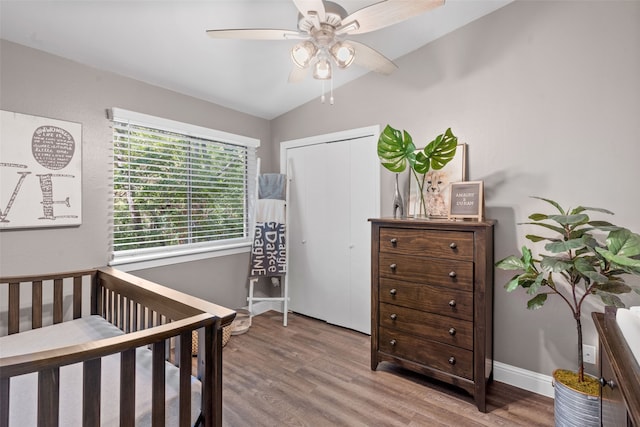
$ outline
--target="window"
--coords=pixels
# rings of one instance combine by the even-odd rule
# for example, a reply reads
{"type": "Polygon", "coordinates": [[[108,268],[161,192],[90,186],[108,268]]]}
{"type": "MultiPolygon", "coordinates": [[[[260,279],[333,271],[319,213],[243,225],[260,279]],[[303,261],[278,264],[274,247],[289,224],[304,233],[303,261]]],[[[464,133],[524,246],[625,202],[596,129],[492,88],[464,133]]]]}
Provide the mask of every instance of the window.
{"type": "Polygon", "coordinates": [[[250,245],[250,201],[255,193],[256,149],[259,145],[258,140],[114,108],[112,112],[113,128],[113,192],[111,241],[112,247],[112,265],[199,253],[250,245]]]}

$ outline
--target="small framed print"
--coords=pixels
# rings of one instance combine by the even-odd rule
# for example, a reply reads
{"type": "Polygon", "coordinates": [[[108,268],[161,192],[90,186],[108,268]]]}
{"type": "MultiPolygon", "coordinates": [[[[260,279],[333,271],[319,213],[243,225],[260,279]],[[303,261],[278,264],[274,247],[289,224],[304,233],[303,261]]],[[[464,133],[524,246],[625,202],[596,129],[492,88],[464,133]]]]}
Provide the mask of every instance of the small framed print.
{"type": "Polygon", "coordinates": [[[463,220],[464,218],[483,220],[484,206],[483,181],[467,181],[463,182],[451,183],[450,188],[450,198],[448,218],[453,219],[459,218],[463,220]]]}

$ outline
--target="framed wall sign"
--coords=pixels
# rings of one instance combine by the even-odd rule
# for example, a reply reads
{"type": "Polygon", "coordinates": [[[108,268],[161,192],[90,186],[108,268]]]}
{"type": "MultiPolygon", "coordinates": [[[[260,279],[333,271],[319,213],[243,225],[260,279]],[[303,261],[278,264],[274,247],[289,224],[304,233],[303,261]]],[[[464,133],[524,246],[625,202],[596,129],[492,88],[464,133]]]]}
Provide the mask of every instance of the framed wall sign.
{"type": "Polygon", "coordinates": [[[81,211],[82,203],[82,175],[81,152],[82,126],[78,123],[0,110],[0,200],[0,229],[65,226],[80,225],[82,221],[81,211]]]}
{"type": "Polygon", "coordinates": [[[450,195],[449,212],[448,216],[450,219],[461,218],[475,218],[479,220],[483,220],[484,206],[483,181],[467,181],[463,182],[452,183],[450,187],[450,195]]]}

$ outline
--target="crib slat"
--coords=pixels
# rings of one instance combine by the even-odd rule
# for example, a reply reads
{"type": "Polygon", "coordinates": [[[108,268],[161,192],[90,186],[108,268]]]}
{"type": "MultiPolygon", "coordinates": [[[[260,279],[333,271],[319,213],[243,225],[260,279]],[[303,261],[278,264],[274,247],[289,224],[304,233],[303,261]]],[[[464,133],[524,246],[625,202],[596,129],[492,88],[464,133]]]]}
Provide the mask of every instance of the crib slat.
{"type": "Polygon", "coordinates": [[[8,299],[9,303],[8,324],[8,334],[13,334],[19,332],[19,325],[20,295],[19,297],[20,289],[20,283],[9,283],[9,290],[8,299]]]}
{"type": "Polygon", "coordinates": [[[165,427],[165,341],[160,341],[152,345],[152,427],[165,427]]]}
{"type": "Polygon", "coordinates": [[[189,331],[180,335],[179,344],[179,352],[180,386],[179,419],[179,423],[180,427],[186,427],[190,426],[191,410],[191,363],[192,333],[189,331]]]}
{"type": "Polygon", "coordinates": [[[9,427],[9,400],[10,382],[10,378],[2,378],[0,381],[0,427],[9,427]]]}
{"type": "Polygon", "coordinates": [[[82,315],[82,276],[75,276],[73,282],[73,319],[79,319],[82,315]]]}
{"type": "Polygon", "coordinates": [[[138,331],[138,315],[140,308],[139,304],[133,302],[132,324],[132,331],[130,332],[134,332],[138,331]]]}
{"type": "Polygon", "coordinates": [[[121,353],[120,395],[120,427],[134,427],[135,419],[135,367],[136,349],[134,348],[121,353]]]}
{"type": "Polygon", "coordinates": [[[101,359],[97,358],[83,362],[83,427],[100,427],[100,420],[101,376],[101,359]]]}
{"type": "MultiPolygon", "coordinates": [[[[222,390],[218,388],[216,367],[214,365],[214,359],[216,352],[216,344],[215,340],[217,328],[209,326],[204,328],[204,342],[199,342],[199,352],[200,346],[204,347],[202,351],[204,362],[203,384],[213,384],[213,387],[205,387],[202,392],[202,402],[201,407],[204,414],[205,427],[221,426],[222,416],[218,412],[218,403],[216,394],[222,390]],[[220,415],[220,420],[216,419],[220,415]]],[[[217,326],[220,322],[216,321],[217,326]]]]}
{"type": "Polygon", "coordinates": [[[38,372],[38,406],[37,427],[57,427],[59,419],[59,367],[38,372]]]}
{"type": "Polygon", "coordinates": [[[63,279],[59,278],[54,280],[54,288],[53,323],[55,324],[63,322],[63,279]]]}
{"type": "Polygon", "coordinates": [[[119,294],[118,297],[118,327],[123,331],[125,331],[125,318],[124,314],[125,308],[125,297],[119,294]]]}
{"type": "Polygon", "coordinates": [[[32,328],[35,329],[42,327],[42,280],[37,280],[32,282],[32,328]]]}

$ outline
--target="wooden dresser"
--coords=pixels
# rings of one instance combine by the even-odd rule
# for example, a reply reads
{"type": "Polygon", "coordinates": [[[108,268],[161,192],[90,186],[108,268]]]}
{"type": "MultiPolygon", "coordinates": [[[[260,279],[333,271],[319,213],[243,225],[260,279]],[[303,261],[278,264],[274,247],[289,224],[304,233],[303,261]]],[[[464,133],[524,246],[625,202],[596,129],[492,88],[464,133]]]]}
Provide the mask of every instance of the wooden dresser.
{"type": "Polygon", "coordinates": [[[635,359],[622,333],[617,325],[615,307],[606,307],[605,313],[592,313],[592,317],[596,326],[599,338],[599,358],[598,363],[600,370],[601,394],[601,426],[606,427],[640,427],[640,365],[635,359]]]}
{"type": "Polygon", "coordinates": [[[376,370],[380,362],[387,361],[462,388],[474,396],[478,409],[486,413],[486,387],[492,376],[493,360],[492,320],[493,316],[493,237],[494,221],[462,221],[406,219],[372,219],[372,306],[371,369],[376,370]]]}

